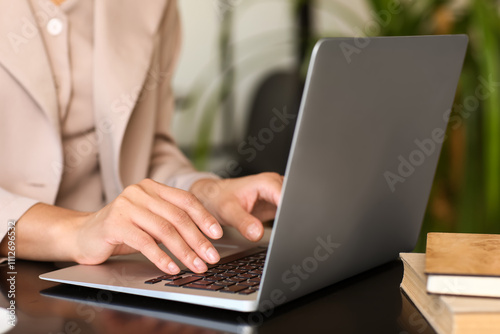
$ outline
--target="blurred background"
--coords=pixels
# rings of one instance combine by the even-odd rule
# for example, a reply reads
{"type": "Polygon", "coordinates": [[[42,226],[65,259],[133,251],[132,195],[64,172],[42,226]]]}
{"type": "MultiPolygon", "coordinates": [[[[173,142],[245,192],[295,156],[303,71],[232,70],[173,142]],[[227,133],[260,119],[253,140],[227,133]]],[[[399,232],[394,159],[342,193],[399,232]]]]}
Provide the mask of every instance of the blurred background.
{"type": "Polygon", "coordinates": [[[496,0],[198,0],[179,0],[183,29],[183,46],[177,71],[174,78],[177,106],[173,126],[174,135],[182,149],[200,169],[214,172],[224,177],[234,177],[266,171],[284,172],[295,123],[292,117],[279,132],[264,131],[273,115],[297,114],[310,55],[314,43],[320,38],[342,36],[356,37],[367,36],[418,35],[464,33],[471,38],[451,117],[426,213],[422,231],[416,251],[424,251],[426,234],[430,231],[447,231],[500,233],[500,2],[496,0]]]}

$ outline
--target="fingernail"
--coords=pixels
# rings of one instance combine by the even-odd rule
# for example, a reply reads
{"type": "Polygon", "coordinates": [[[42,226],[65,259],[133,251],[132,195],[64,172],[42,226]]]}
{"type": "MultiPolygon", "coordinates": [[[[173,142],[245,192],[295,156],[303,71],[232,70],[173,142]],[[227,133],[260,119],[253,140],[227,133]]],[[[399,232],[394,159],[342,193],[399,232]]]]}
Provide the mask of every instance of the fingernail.
{"type": "Polygon", "coordinates": [[[209,229],[210,232],[213,238],[218,238],[222,237],[223,232],[221,226],[217,224],[213,224],[209,229]]]}
{"type": "Polygon", "coordinates": [[[216,248],[210,247],[207,251],[206,253],[208,258],[209,258],[211,262],[215,263],[215,262],[219,261],[220,257],[215,249],[216,248]]]}
{"type": "Polygon", "coordinates": [[[247,235],[249,239],[254,240],[258,239],[260,235],[260,226],[256,223],[255,223],[251,225],[250,226],[247,230],[247,235]]]}
{"type": "Polygon", "coordinates": [[[204,272],[208,269],[204,262],[199,258],[197,257],[193,262],[196,268],[200,271],[204,272]]]}
{"type": "Polygon", "coordinates": [[[174,262],[170,262],[168,265],[168,270],[169,268],[170,273],[175,274],[179,272],[180,270],[180,269],[174,262]]]}

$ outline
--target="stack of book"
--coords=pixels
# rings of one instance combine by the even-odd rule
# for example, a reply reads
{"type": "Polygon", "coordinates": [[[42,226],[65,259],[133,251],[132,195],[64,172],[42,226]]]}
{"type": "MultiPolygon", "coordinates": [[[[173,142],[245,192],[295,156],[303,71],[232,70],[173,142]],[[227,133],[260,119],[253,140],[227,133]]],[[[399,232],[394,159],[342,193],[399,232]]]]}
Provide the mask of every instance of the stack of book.
{"type": "Polygon", "coordinates": [[[467,334],[500,333],[500,235],[441,233],[428,233],[426,254],[408,253],[400,253],[404,266],[404,274],[401,288],[419,310],[429,323],[438,333],[467,334]]]}

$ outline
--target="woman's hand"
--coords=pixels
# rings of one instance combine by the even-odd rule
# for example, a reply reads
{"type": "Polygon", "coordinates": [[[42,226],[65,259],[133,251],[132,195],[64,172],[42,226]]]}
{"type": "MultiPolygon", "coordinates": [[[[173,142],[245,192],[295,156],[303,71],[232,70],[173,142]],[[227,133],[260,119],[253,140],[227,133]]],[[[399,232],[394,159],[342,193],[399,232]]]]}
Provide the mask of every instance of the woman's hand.
{"type": "Polygon", "coordinates": [[[98,264],[103,262],[113,255],[133,253],[136,249],[142,253],[162,271],[173,274],[179,272],[179,268],[165,252],[160,249],[157,243],[162,242],[171,252],[178,259],[194,272],[205,272],[207,268],[205,262],[212,263],[218,262],[220,258],[218,253],[211,243],[203,234],[213,239],[221,238],[223,232],[217,220],[208,212],[194,195],[188,192],[166,186],[151,180],[147,179],[135,185],[129,186],[112,202],[98,212],[86,215],[85,219],[81,219],[76,229],[75,240],[75,260],[82,264],[98,264]]]}
{"type": "Polygon", "coordinates": [[[83,220],[78,229],[76,240],[77,248],[76,261],[83,264],[95,264],[102,263],[112,255],[125,254],[140,251],[161,270],[173,274],[179,271],[178,267],[167,254],[160,249],[157,243],[161,242],[170,250],[172,254],[194,272],[203,272],[208,269],[204,262],[215,263],[221,258],[207,238],[203,234],[213,239],[218,239],[223,235],[219,223],[235,227],[249,240],[256,241],[261,239],[264,232],[262,222],[274,218],[279,200],[284,177],[273,173],[264,173],[258,175],[226,180],[203,179],[196,182],[188,192],[166,186],[148,179],[144,180],[138,184],[127,187],[114,201],[96,213],[90,214],[83,220]]]}
{"type": "Polygon", "coordinates": [[[241,178],[220,180],[208,179],[203,179],[198,181],[192,186],[191,191],[218,220],[222,224],[237,228],[243,236],[252,241],[257,241],[261,239],[264,231],[262,222],[273,219],[275,216],[280,197],[283,181],[283,176],[275,173],[261,173],[263,174],[254,175],[241,178]]]}

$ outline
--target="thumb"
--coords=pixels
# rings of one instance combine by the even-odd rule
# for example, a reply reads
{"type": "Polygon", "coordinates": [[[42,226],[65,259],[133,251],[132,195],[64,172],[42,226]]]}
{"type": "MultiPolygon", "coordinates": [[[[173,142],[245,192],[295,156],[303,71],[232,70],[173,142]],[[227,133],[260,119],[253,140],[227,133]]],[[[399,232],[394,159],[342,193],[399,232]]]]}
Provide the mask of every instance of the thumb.
{"type": "Polygon", "coordinates": [[[256,184],[259,195],[261,199],[275,206],[278,206],[281,194],[284,178],[283,176],[277,174],[271,173],[263,173],[254,185],[256,184]]]}
{"type": "Polygon", "coordinates": [[[225,225],[228,225],[236,228],[243,236],[252,241],[257,241],[261,239],[263,235],[264,229],[261,221],[246,211],[236,199],[232,201],[226,202],[223,208],[219,214],[220,218],[224,221],[225,225]]]}

